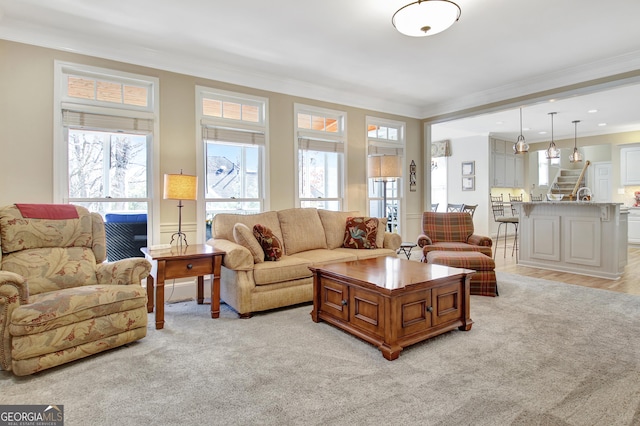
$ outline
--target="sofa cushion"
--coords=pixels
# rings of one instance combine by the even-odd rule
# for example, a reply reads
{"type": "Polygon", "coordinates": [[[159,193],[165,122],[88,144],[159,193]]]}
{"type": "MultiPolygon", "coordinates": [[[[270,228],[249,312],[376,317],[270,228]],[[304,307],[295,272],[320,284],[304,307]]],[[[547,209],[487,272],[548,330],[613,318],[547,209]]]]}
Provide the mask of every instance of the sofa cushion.
{"type": "Polygon", "coordinates": [[[282,244],[278,238],[273,233],[270,228],[256,223],[253,228],[253,234],[261,246],[264,252],[264,260],[271,261],[276,261],[283,255],[282,244]]]}
{"type": "Polygon", "coordinates": [[[350,217],[347,219],[344,236],[343,247],[347,248],[362,249],[376,249],[376,240],[378,228],[378,219],[369,217],[350,217]]]}
{"type": "Polygon", "coordinates": [[[283,240],[277,213],[276,211],[271,211],[262,213],[245,215],[243,214],[218,213],[214,215],[211,230],[212,234],[212,238],[219,239],[225,239],[230,241],[234,241],[233,228],[236,223],[242,223],[253,229],[253,225],[260,224],[269,228],[278,239],[282,242],[283,240]]]}
{"type": "Polygon", "coordinates": [[[336,211],[318,209],[318,213],[323,226],[326,238],[327,248],[332,249],[342,247],[344,239],[345,226],[348,217],[360,216],[360,213],[355,211],[350,212],[336,211]]]}
{"type": "Polygon", "coordinates": [[[265,261],[265,253],[261,245],[256,238],[252,230],[244,224],[240,223],[235,223],[233,230],[233,234],[235,242],[248,249],[251,253],[254,259],[254,263],[260,263],[265,261]]]}
{"type": "Polygon", "coordinates": [[[488,246],[478,246],[465,243],[457,242],[440,242],[429,245],[426,245],[422,248],[423,252],[423,256],[427,256],[429,252],[441,250],[442,251],[476,251],[484,254],[487,256],[492,257],[492,248],[488,246]]]}
{"type": "Polygon", "coordinates": [[[5,207],[0,210],[0,227],[2,247],[2,252],[6,254],[27,249],[62,247],[92,247],[92,221],[91,214],[85,207],[75,206],[79,217],[75,219],[56,220],[24,218],[18,208],[13,205],[5,207]]]}
{"type": "Polygon", "coordinates": [[[30,296],[34,295],[74,287],[98,283],[96,273],[96,259],[92,250],[85,247],[71,247],[67,248],[42,248],[23,250],[13,253],[2,255],[2,270],[16,273],[26,278],[28,282],[30,296]]]}
{"type": "Polygon", "coordinates": [[[278,216],[283,237],[284,248],[287,255],[293,254],[308,250],[317,249],[326,249],[327,245],[325,233],[318,211],[314,208],[294,208],[278,211],[278,216]]]}
{"type": "Polygon", "coordinates": [[[384,243],[385,235],[387,227],[387,218],[378,218],[379,223],[378,224],[378,229],[376,235],[376,247],[378,248],[382,248],[384,247],[384,243]]]}
{"type": "Polygon", "coordinates": [[[358,259],[356,260],[361,260],[379,257],[386,256],[397,257],[395,250],[387,248],[382,248],[362,250],[356,250],[348,248],[338,248],[333,251],[338,252],[348,253],[353,255],[358,259]]]}
{"type": "Polygon", "coordinates": [[[266,285],[288,281],[291,281],[303,278],[308,278],[312,276],[311,270],[308,267],[312,265],[310,261],[302,258],[297,258],[289,256],[282,256],[278,262],[265,262],[254,265],[253,275],[256,286],[266,285]]]}
{"type": "Polygon", "coordinates": [[[146,306],[146,289],[138,285],[90,285],[54,291],[30,297],[29,304],[19,306],[13,312],[9,329],[12,336],[35,334],[91,319],[146,306]]]}
{"type": "Polygon", "coordinates": [[[358,260],[354,250],[346,250],[341,252],[336,249],[332,250],[324,249],[315,249],[302,252],[290,256],[296,258],[305,259],[313,264],[318,264],[323,263],[323,264],[358,260]]]}
{"type": "Polygon", "coordinates": [[[474,227],[472,218],[468,213],[446,212],[448,213],[427,212],[423,212],[423,233],[428,236],[434,244],[438,242],[467,242],[469,238],[474,232],[474,227]]]}

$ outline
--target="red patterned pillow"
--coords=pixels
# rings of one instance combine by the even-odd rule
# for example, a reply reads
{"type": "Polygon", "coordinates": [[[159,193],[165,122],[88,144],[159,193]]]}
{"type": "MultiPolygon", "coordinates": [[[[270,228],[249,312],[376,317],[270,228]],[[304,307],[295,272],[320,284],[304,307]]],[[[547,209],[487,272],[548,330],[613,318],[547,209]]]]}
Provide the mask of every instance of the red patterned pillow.
{"type": "Polygon", "coordinates": [[[283,254],[281,241],[273,234],[270,228],[256,223],[253,228],[253,234],[260,244],[265,254],[265,261],[277,261],[283,254]]]}
{"type": "Polygon", "coordinates": [[[347,248],[362,249],[373,249],[377,248],[376,241],[379,220],[377,218],[369,217],[348,217],[347,219],[344,239],[343,243],[343,247],[347,248]]]}

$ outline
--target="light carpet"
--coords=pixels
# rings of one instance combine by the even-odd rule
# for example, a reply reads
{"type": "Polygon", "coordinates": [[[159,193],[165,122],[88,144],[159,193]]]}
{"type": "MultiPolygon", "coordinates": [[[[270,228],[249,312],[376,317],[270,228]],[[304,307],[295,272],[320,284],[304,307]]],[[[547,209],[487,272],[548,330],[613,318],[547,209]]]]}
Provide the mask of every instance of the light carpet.
{"type": "Polygon", "coordinates": [[[640,425],[640,297],[502,273],[498,273],[500,297],[471,296],[471,316],[475,323],[469,332],[456,330],[405,349],[396,361],[385,361],[378,349],[325,323],[312,323],[309,305],[273,311],[242,321],[224,305],[220,319],[209,318],[209,306],[187,301],[166,306],[165,330],[154,330],[152,313],[147,337],[137,343],[21,379],[3,371],[0,376],[1,404],[64,404],[66,425],[271,425],[633,425],[640,425]]]}

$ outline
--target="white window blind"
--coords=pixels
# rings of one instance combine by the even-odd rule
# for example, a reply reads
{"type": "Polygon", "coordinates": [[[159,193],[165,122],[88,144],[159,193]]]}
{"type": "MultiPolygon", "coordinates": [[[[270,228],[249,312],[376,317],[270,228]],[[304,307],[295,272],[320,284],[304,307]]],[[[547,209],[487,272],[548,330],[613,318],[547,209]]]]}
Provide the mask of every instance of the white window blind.
{"type": "Polygon", "coordinates": [[[254,145],[265,145],[265,133],[260,131],[226,128],[203,125],[203,140],[236,143],[254,145]]]}
{"type": "Polygon", "coordinates": [[[329,152],[344,153],[344,143],[341,141],[331,141],[315,139],[304,138],[300,137],[298,140],[299,144],[299,149],[314,151],[325,152],[329,152]]]}
{"type": "Polygon", "coordinates": [[[124,131],[145,132],[153,132],[153,119],[120,116],[116,115],[101,114],[68,110],[62,110],[62,120],[63,126],[67,126],[76,128],[97,129],[115,129],[124,131]]]}
{"type": "Polygon", "coordinates": [[[368,155],[392,155],[403,156],[403,147],[399,146],[380,145],[370,142],[368,148],[368,155]]]}

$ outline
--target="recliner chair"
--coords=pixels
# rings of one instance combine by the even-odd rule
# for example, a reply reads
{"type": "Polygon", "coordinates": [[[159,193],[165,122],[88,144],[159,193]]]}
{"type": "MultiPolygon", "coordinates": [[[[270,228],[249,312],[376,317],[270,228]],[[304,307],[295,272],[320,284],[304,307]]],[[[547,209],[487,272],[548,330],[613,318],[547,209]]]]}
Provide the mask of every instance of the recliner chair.
{"type": "Polygon", "coordinates": [[[147,328],[147,304],[146,291],[139,283],[149,275],[151,265],[145,258],[135,258],[106,263],[105,229],[102,217],[80,206],[64,205],[11,205],[0,209],[0,237],[1,243],[0,266],[0,363],[2,368],[20,376],[30,374],[132,342],[145,337],[147,328]]]}

